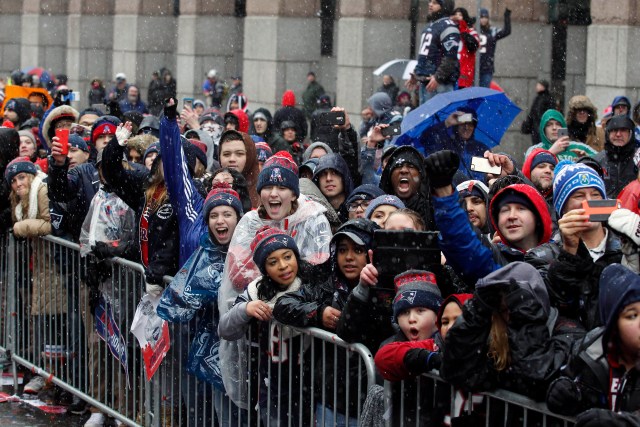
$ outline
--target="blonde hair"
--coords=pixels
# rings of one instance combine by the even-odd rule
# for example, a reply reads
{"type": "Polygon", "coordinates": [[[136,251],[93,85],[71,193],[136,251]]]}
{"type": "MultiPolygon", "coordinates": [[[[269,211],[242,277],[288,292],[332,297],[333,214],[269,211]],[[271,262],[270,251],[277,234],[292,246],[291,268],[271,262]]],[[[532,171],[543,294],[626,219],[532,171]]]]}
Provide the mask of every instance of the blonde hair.
{"type": "Polygon", "coordinates": [[[488,356],[493,360],[495,369],[499,372],[504,370],[511,364],[511,356],[508,338],[508,334],[507,323],[500,313],[494,312],[492,315],[492,323],[489,338],[489,347],[488,356]]]}
{"type": "Polygon", "coordinates": [[[386,220],[387,221],[393,216],[399,215],[403,215],[409,218],[413,223],[416,231],[424,231],[426,228],[424,221],[420,215],[416,211],[406,208],[401,208],[390,213],[386,220]]]}
{"type": "Polygon", "coordinates": [[[29,207],[29,202],[30,198],[29,197],[31,190],[31,186],[35,177],[35,175],[29,173],[25,175],[27,175],[28,183],[27,185],[28,191],[26,195],[22,197],[18,196],[12,189],[9,197],[12,209],[13,212],[18,204],[22,204],[23,212],[27,212],[29,207]]]}

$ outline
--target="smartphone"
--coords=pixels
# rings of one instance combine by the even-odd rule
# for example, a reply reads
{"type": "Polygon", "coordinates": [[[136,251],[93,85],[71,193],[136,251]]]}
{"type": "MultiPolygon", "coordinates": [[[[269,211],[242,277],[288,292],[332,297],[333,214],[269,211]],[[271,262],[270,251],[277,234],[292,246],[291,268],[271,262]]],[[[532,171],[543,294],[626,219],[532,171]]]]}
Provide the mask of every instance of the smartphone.
{"type": "Polygon", "coordinates": [[[384,137],[390,137],[392,138],[401,134],[401,124],[400,122],[396,122],[386,127],[381,129],[381,132],[384,137]]]}
{"type": "Polygon", "coordinates": [[[457,118],[458,123],[469,123],[473,122],[473,115],[470,113],[466,113],[461,115],[457,118]]]}
{"type": "Polygon", "coordinates": [[[58,138],[61,145],[61,154],[63,155],[67,155],[69,150],[69,136],[70,130],[68,129],[57,129],[56,128],[55,133],[58,138]]]}
{"type": "Polygon", "coordinates": [[[337,111],[333,112],[328,112],[320,114],[320,124],[325,125],[337,125],[341,126],[345,124],[346,119],[345,118],[345,113],[342,111],[337,111]]]}
{"type": "Polygon", "coordinates": [[[557,137],[559,138],[567,136],[569,136],[568,128],[559,128],[557,132],[557,137]]]}
{"type": "Polygon", "coordinates": [[[500,175],[502,171],[502,166],[491,166],[487,158],[481,157],[472,157],[470,168],[472,171],[496,175],[500,175]]]}
{"type": "Polygon", "coordinates": [[[193,106],[193,98],[183,98],[183,108],[188,106],[190,108],[194,107],[193,106]]]}
{"type": "Polygon", "coordinates": [[[585,214],[589,215],[589,222],[603,222],[607,221],[611,213],[615,210],[621,208],[621,204],[620,200],[614,199],[606,199],[602,200],[584,200],[581,207],[585,210],[585,214]]]}

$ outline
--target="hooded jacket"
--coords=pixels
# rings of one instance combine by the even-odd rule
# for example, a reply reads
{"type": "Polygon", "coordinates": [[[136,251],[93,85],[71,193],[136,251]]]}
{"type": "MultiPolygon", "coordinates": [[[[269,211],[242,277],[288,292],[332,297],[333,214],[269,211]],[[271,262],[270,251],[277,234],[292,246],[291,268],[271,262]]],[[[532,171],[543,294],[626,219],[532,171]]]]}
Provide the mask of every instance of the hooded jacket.
{"type": "Polygon", "coordinates": [[[274,137],[273,130],[273,118],[271,112],[265,108],[258,108],[253,113],[250,125],[249,134],[261,136],[270,146],[273,141],[274,137]],[[267,123],[267,129],[264,134],[258,134],[254,126],[253,119],[257,113],[263,114],[265,116],[267,123]]]}
{"type": "MultiPolygon", "coordinates": [[[[553,119],[559,122],[563,128],[567,127],[565,120],[561,113],[559,111],[550,109],[545,112],[540,121],[539,130],[540,137],[542,142],[529,148],[525,154],[525,157],[528,157],[531,151],[536,148],[541,148],[547,150],[549,150],[553,144],[545,135],[545,128],[548,121],[553,119]]],[[[558,161],[565,160],[569,160],[573,161],[581,156],[571,151],[574,149],[585,151],[587,155],[594,157],[598,152],[584,143],[572,141],[566,149],[557,155],[558,161]]]]}
{"type": "Polygon", "coordinates": [[[238,130],[243,133],[248,133],[249,129],[249,118],[247,114],[244,110],[240,109],[236,109],[231,111],[227,114],[233,114],[238,120],[239,125],[237,130],[238,130]]]}
{"type": "Polygon", "coordinates": [[[595,125],[598,117],[596,108],[588,97],[581,95],[576,95],[569,100],[567,117],[566,121],[569,134],[572,140],[585,143],[593,149],[598,152],[603,150],[605,141],[604,128],[595,125]],[[579,123],[576,118],[577,111],[581,109],[587,110],[589,114],[589,118],[585,124],[579,123]]]}
{"type": "Polygon", "coordinates": [[[559,375],[561,366],[567,361],[572,342],[581,332],[576,327],[559,323],[557,311],[551,307],[543,279],[533,266],[520,262],[514,262],[488,275],[477,283],[473,298],[464,305],[462,314],[456,321],[456,325],[448,331],[445,341],[446,348],[441,367],[441,376],[455,387],[470,391],[482,391],[503,388],[540,400],[544,398],[548,385],[559,375]],[[491,305],[504,300],[509,313],[507,328],[510,361],[504,371],[496,371],[492,357],[488,356],[493,312],[499,312],[500,307],[491,305]]]}
{"type": "MultiPolygon", "coordinates": [[[[523,164],[522,171],[523,175],[529,180],[531,180],[531,174],[532,170],[531,166],[534,159],[538,154],[542,153],[546,153],[552,156],[556,159],[556,165],[558,161],[555,155],[549,151],[541,148],[534,148],[528,155],[525,159],[523,164]]],[[[551,187],[542,195],[546,199],[552,197],[553,188],[551,187]]]]}
{"type": "Polygon", "coordinates": [[[344,200],[340,207],[336,210],[341,221],[344,222],[348,219],[348,210],[346,206],[346,202],[353,189],[353,184],[348,166],[342,157],[334,153],[321,157],[318,165],[314,171],[312,180],[320,189],[319,180],[320,174],[324,171],[330,169],[335,170],[340,175],[342,179],[344,200]]]}
{"type": "MultiPolygon", "coordinates": [[[[406,207],[419,213],[425,223],[427,230],[434,230],[435,225],[429,196],[431,193],[428,184],[424,169],[423,157],[413,146],[401,146],[394,150],[390,156],[386,167],[382,172],[379,187],[387,194],[396,195],[391,179],[392,172],[406,162],[413,164],[419,172],[421,180],[420,186],[415,194],[408,199],[402,200],[406,207]]],[[[466,213],[463,212],[466,217],[466,213]]]]}
{"type": "Polygon", "coordinates": [[[628,184],[637,178],[637,168],[633,158],[637,145],[635,140],[633,131],[631,131],[630,141],[622,147],[613,145],[607,136],[604,150],[599,153],[594,157],[606,172],[603,178],[607,192],[607,198],[616,199],[618,195],[624,188],[628,184]]]}
{"type": "Polygon", "coordinates": [[[296,133],[298,141],[301,142],[305,139],[308,133],[308,127],[305,113],[301,110],[295,107],[296,101],[294,91],[288,90],[284,92],[282,99],[282,107],[276,111],[273,117],[273,129],[280,130],[282,122],[289,120],[296,123],[296,133]]]}
{"type": "MultiPolygon", "coordinates": [[[[636,414],[640,406],[640,373],[636,367],[628,371],[618,364],[618,342],[611,339],[611,331],[627,298],[640,292],[640,280],[637,274],[618,264],[612,264],[605,269],[600,277],[601,283],[599,294],[600,317],[606,319],[605,326],[593,329],[580,341],[575,344],[569,361],[562,371],[562,376],[550,385],[547,395],[547,405],[552,411],[565,415],[574,415],[591,408],[606,408],[616,412],[614,419],[610,420],[608,425],[615,427],[628,427],[640,424],[640,417],[636,414]],[[616,393],[612,393],[613,386],[617,388],[616,393]]],[[[632,297],[636,302],[638,297],[632,297]]]]}
{"type": "Polygon", "coordinates": [[[51,139],[55,134],[55,129],[53,126],[54,122],[64,117],[77,123],[79,116],[79,112],[72,107],[66,105],[62,105],[58,107],[52,106],[45,114],[41,123],[39,138],[45,148],[50,152],[51,143],[51,139]]]}
{"type": "Polygon", "coordinates": [[[551,234],[551,222],[546,203],[534,188],[525,184],[513,184],[503,189],[494,196],[489,207],[489,215],[493,227],[501,238],[503,243],[485,245],[480,238],[473,230],[464,209],[460,206],[458,192],[454,191],[451,195],[444,197],[433,197],[433,203],[436,227],[440,232],[439,245],[447,260],[447,264],[451,265],[456,273],[460,274],[467,284],[472,284],[483,277],[511,262],[524,260],[525,253],[518,249],[510,246],[508,241],[503,237],[497,227],[498,201],[509,192],[513,192],[529,199],[536,209],[536,230],[539,236],[538,244],[546,243],[549,239],[551,234]]]}

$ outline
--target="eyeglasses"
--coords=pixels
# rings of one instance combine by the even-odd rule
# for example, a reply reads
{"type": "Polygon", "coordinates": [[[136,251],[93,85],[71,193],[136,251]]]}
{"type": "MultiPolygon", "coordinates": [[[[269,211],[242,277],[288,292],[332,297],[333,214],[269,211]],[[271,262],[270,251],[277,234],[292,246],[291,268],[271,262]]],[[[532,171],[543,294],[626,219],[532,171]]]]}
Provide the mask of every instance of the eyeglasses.
{"type": "Polygon", "coordinates": [[[359,202],[353,202],[348,205],[348,211],[353,212],[357,211],[360,207],[363,211],[367,209],[369,206],[371,202],[371,200],[363,200],[359,202]]]}

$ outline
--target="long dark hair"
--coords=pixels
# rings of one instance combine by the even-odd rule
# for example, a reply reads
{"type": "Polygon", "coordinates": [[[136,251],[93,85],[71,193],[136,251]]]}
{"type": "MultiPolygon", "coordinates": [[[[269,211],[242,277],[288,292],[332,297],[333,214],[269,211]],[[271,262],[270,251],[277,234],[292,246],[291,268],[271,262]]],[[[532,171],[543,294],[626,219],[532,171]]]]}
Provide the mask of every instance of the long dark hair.
{"type": "MultiPolygon", "coordinates": [[[[260,300],[267,301],[271,300],[276,294],[282,290],[280,285],[268,276],[269,275],[264,274],[257,284],[257,294],[260,300]]],[[[297,277],[301,279],[303,283],[308,280],[312,268],[311,264],[303,260],[299,256],[295,256],[298,264],[298,270],[297,277]]]]}

